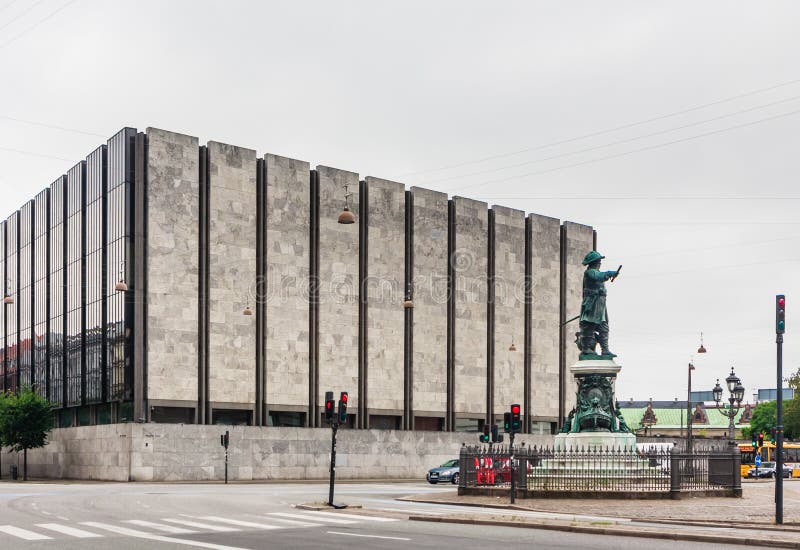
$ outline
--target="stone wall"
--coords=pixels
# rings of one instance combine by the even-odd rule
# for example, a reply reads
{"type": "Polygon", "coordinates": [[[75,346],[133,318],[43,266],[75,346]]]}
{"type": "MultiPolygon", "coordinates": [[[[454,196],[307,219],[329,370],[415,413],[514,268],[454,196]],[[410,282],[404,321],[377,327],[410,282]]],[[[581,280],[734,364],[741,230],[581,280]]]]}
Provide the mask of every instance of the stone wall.
{"type": "Polygon", "coordinates": [[[456,240],[453,262],[455,267],[455,410],[457,417],[482,418],[486,413],[487,377],[487,245],[488,207],[486,203],[455,196],[456,240]]]}
{"type": "Polygon", "coordinates": [[[264,157],[266,176],[266,260],[267,294],[265,303],[266,319],[266,355],[265,360],[267,405],[269,409],[284,410],[307,406],[309,393],[309,305],[308,298],[310,219],[310,199],[309,166],[306,162],[268,154],[264,157]]]}
{"type": "Polygon", "coordinates": [[[444,193],[413,187],[411,191],[413,196],[413,282],[414,309],[413,314],[413,371],[412,399],[415,416],[445,417],[447,404],[447,310],[448,238],[448,196],[444,193]]]}
{"type": "Polygon", "coordinates": [[[187,401],[191,407],[198,401],[198,313],[199,201],[199,163],[197,138],[148,127],[147,190],[147,394],[149,399],[187,401]]]}
{"type": "Polygon", "coordinates": [[[257,200],[256,177],[256,151],[219,143],[208,142],[209,172],[209,399],[213,404],[255,404],[255,316],[242,315],[245,307],[255,310],[256,266],[256,212],[257,200]]]}
{"type": "Polygon", "coordinates": [[[402,184],[367,176],[365,180],[368,198],[368,243],[367,266],[368,275],[365,287],[367,294],[367,383],[368,409],[374,413],[401,416],[404,408],[404,310],[402,303],[404,294],[405,188],[402,184]]]}
{"type": "Polygon", "coordinates": [[[495,225],[494,256],[495,256],[494,351],[494,413],[502,419],[503,413],[509,410],[510,403],[524,404],[524,334],[525,264],[525,212],[498,206],[493,206],[495,225]],[[509,350],[513,342],[516,351],[509,350]]]}
{"type": "Polygon", "coordinates": [[[359,408],[358,349],[359,318],[358,314],[359,252],[359,183],[358,174],[318,165],[319,185],[319,351],[318,403],[324,403],[324,392],[331,389],[337,396],[341,390],[349,392],[349,412],[354,413],[359,408]],[[356,215],[356,224],[343,225],[336,222],[345,204],[345,183],[352,194],[349,202],[351,211],[356,215]]]}
{"type": "MultiPolygon", "coordinates": [[[[531,393],[530,398],[532,419],[539,421],[557,421],[559,413],[558,391],[559,374],[560,270],[560,220],[535,214],[530,214],[532,261],[531,269],[533,282],[532,289],[533,301],[532,305],[531,362],[531,393]]],[[[573,327],[568,324],[568,331],[573,327]]]]}
{"type": "MultiPolygon", "coordinates": [[[[28,477],[38,478],[124,481],[200,481],[224,479],[224,450],[220,444],[220,434],[230,430],[229,480],[260,480],[329,479],[330,429],[279,428],[127,423],[123,424],[55,429],[46,448],[28,451],[28,477]]],[[[478,439],[474,433],[419,432],[386,430],[339,430],[337,438],[337,479],[423,479],[428,469],[457,456],[462,442],[472,443],[478,439]]],[[[12,463],[22,465],[22,454],[3,452],[2,457],[3,475],[8,477],[12,463]]],[[[532,445],[553,445],[552,436],[521,436],[516,441],[532,445]]]]}

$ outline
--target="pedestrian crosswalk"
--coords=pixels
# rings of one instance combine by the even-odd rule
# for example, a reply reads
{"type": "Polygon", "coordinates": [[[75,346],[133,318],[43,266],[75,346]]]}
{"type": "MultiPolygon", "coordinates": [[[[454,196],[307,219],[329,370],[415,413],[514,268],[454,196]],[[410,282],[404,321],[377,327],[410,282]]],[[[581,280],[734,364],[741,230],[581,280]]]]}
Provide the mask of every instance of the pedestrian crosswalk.
{"type": "Polygon", "coordinates": [[[243,516],[195,515],[178,514],[174,517],[139,519],[122,519],[115,521],[82,521],[54,523],[32,523],[28,525],[0,525],[0,546],[6,545],[11,541],[41,541],[74,538],[85,539],[119,536],[186,543],[201,547],[222,549],[228,547],[178,538],[184,535],[193,535],[262,530],[297,529],[351,525],[362,523],[380,523],[398,521],[397,519],[369,515],[292,509],[292,512],[268,512],[243,516]]]}

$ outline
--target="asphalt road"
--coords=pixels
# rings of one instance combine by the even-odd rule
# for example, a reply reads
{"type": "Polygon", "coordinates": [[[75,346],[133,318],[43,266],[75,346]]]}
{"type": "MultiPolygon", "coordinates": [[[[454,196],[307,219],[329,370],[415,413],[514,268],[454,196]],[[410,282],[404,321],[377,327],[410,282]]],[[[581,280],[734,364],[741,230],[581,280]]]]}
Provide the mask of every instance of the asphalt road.
{"type": "MultiPolygon", "coordinates": [[[[545,547],[549,549],[621,549],[646,547],[650,550],[674,549],[675,541],[578,534],[544,530],[407,521],[409,515],[447,516],[465,511],[457,506],[403,502],[394,499],[398,496],[454,490],[452,486],[431,486],[425,483],[337,484],[336,501],[360,505],[364,508],[325,512],[298,509],[294,505],[326,501],[328,485],[315,483],[275,484],[131,484],[105,483],[0,483],[0,547],[18,549],[151,549],[206,548],[223,550],[279,548],[327,549],[348,548],[451,548],[468,549],[545,547]]],[[[515,511],[508,514],[568,519],[573,516],[568,513],[528,513],[515,511]]],[[[721,548],[725,545],[680,542],[684,548],[721,548]]],[[[486,508],[470,508],[469,513],[498,515],[498,511],[486,508]]],[[[609,518],[586,518],[586,520],[615,521],[609,518]]]]}

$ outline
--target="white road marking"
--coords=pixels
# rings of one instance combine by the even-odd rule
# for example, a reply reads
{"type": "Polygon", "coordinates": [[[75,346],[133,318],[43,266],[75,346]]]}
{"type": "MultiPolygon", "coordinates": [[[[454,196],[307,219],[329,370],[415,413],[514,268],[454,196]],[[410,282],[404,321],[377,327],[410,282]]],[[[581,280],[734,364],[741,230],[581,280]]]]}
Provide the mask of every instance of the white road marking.
{"type": "Polygon", "coordinates": [[[40,512],[45,515],[52,515],[51,513],[43,510],[40,512]]]}
{"type": "Polygon", "coordinates": [[[273,515],[281,517],[286,517],[296,519],[306,520],[311,519],[318,521],[340,524],[353,524],[358,522],[342,519],[337,519],[321,517],[315,517],[311,518],[308,514],[297,514],[289,513],[275,512],[268,515],[273,515]]]}
{"type": "Polygon", "coordinates": [[[3,525],[5,526],[0,526],[0,532],[1,532],[26,540],[47,540],[53,538],[48,536],[12,526],[8,525],[3,525]]]}
{"type": "Polygon", "coordinates": [[[165,518],[163,518],[162,521],[184,525],[200,529],[204,529],[212,531],[225,532],[229,532],[238,531],[238,529],[233,528],[207,524],[188,520],[165,518]]]}
{"type": "Polygon", "coordinates": [[[142,531],[96,522],[82,522],[82,524],[88,526],[106,530],[118,534],[131,537],[167,543],[179,544],[201,548],[207,548],[213,550],[246,550],[246,549],[209,543],[198,541],[175,538],[161,535],[155,535],[142,531]]]}
{"type": "Polygon", "coordinates": [[[37,524],[37,526],[46,529],[79,538],[100,538],[104,535],[94,533],[68,526],[52,523],[47,523],[43,524],[37,524]]]}
{"type": "Polygon", "coordinates": [[[196,531],[159,523],[142,520],[126,520],[124,522],[143,527],[147,527],[173,534],[191,534],[196,533],[196,531]]]}
{"type": "Polygon", "coordinates": [[[266,524],[246,521],[231,519],[215,516],[204,516],[197,518],[203,520],[220,522],[238,526],[255,528],[260,529],[280,529],[280,526],[266,524]]]}
{"type": "Polygon", "coordinates": [[[318,527],[322,524],[305,521],[294,520],[277,517],[270,516],[270,520],[275,521],[281,522],[286,524],[301,527],[318,527]]]}
{"type": "Polygon", "coordinates": [[[67,517],[61,516],[56,516],[57,518],[58,519],[62,521],[69,521],[71,520],[67,517]]]}
{"type": "Polygon", "coordinates": [[[328,534],[333,534],[338,535],[358,537],[369,538],[384,539],[389,540],[410,541],[410,538],[396,537],[382,536],[361,534],[341,532],[327,531],[328,534]]]}
{"type": "Polygon", "coordinates": [[[366,520],[367,521],[390,522],[399,521],[395,518],[387,518],[374,516],[339,513],[316,511],[308,513],[314,516],[321,516],[338,518],[351,519],[358,521],[366,520]]]}

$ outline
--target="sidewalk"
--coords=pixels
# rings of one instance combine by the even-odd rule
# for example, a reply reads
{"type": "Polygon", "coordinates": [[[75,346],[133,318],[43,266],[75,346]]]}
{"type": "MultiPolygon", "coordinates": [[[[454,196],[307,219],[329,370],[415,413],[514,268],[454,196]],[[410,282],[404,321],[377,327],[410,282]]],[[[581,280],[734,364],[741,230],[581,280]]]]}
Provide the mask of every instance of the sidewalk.
{"type": "Polygon", "coordinates": [[[464,513],[446,518],[413,516],[411,520],[467,523],[550,529],[587,533],[734,544],[800,549],[800,479],[784,480],[784,525],[775,525],[774,480],[743,480],[743,498],[699,497],[678,500],[664,499],[645,500],[617,499],[518,499],[512,508],[507,497],[458,496],[456,492],[434,495],[409,496],[406,500],[464,506],[464,513]],[[576,514],[606,518],[617,518],[608,521],[567,519],[554,516],[550,518],[533,518],[513,515],[512,510],[558,514],[576,514]],[[497,507],[498,515],[470,514],[470,506],[497,507]]]}

